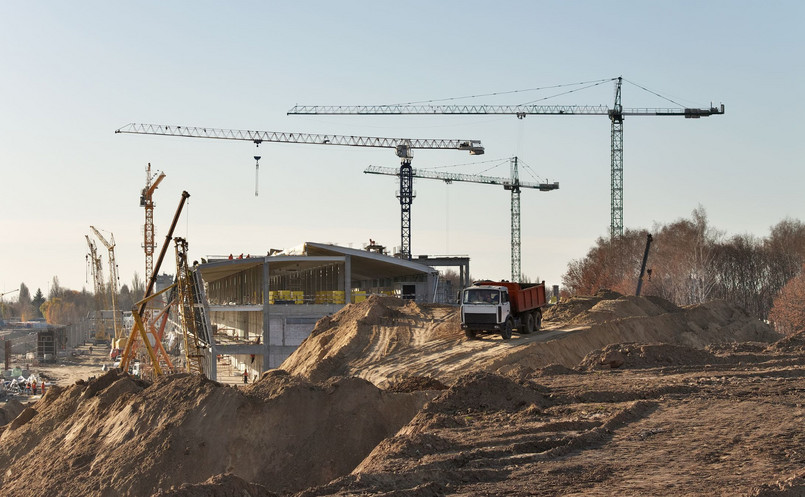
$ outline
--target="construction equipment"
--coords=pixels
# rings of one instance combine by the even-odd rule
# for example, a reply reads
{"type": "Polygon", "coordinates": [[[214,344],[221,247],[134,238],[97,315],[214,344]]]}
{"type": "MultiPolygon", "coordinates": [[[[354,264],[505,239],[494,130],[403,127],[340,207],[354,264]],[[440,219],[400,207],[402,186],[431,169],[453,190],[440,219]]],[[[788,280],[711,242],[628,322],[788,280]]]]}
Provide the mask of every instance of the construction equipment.
{"type": "Polygon", "coordinates": [[[601,105],[534,105],[530,104],[514,105],[439,105],[415,104],[360,106],[324,106],[296,105],[286,114],[293,115],[514,115],[521,120],[527,115],[567,115],[571,116],[598,115],[608,116],[611,122],[611,217],[610,232],[611,236],[621,236],[623,232],[623,121],[625,116],[679,116],[687,118],[699,118],[714,115],[724,114],[725,106],[705,108],[623,108],[621,102],[622,76],[598,82],[615,81],[615,94],[614,105],[611,109],[601,105]]]}
{"type": "MultiPolygon", "coordinates": [[[[518,158],[514,156],[511,160],[511,177],[507,178],[457,173],[438,172],[418,169],[412,169],[412,176],[416,178],[441,180],[449,184],[455,181],[497,185],[503,186],[505,190],[511,190],[511,263],[512,281],[520,281],[521,279],[520,200],[521,188],[537,189],[541,191],[551,191],[559,188],[559,183],[536,183],[519,181],[518,158]]],[[[398,176],[400,173],[396,169],[378,166],[370,166],[363,172],[369,174],[377,174],[398,176]]]]}
{"type": "Polygon", "coordinates": [[[145,254],[145,270],[144,277],[149,279],[153,272],[153,254],[156,246],[155,239],[155,232],[153,218],[154,205],[153,200],[153,194],[156,189],[164,178],[165,174],[161,172],[153,175],[151,173],[151,165],[149,162],[146,169],[146,185],[141,192],[140,201],[140,206],[145,208],[144,241],[143,246],[145,254]]]}
{"type": "Polygon", "coordinates": [[[484,150],[479,140],[389,138],[335,135],[241,130],[131,123],[115,131],[117,133],[141,134],[250,141],[258,145],[266,142],[392,148],[401,160],[400,175],[401,232],[401,258],[411,259],[410,240],[410,209],[413,197],[411,161],[414,149],[451,149],[468,151],[474,155],[484,154],[484,150]]]}
{"type": "Polygon", "coordinates": [[[160,363],[160,357],[171,370],[173,367],[161,343],[161,339],[157,336],[153,327],[147,326],[143,319],[149,302],[158,296],[172,289],[175,284],[168,287],[152,295],[157,277],[157,273],[161,265],[185,202],[190,196],[188,192],[183,191],[181,200],[175,214],[159,256],[148,282],[143,299],[135,304],[133,311],[134,325],[127,340],[122,354],[120,367],[122,371],[126,372],[134,356],[135,344],[137,337],[141,338],[150,358],[154,375],[159,376],[163,374],[163,369],[160,363]]]}
{"type": "Polygon", "coordinates": [[[113,348],[117,348],[117,341],[121,339],[123,334],[122,311],[118,308],[117,304],[118,286],[119,282],[114,250],[115,246],[114,235],[110,234],[110,242],[93,226],[89,226],[99,240],[108,250],[108,262],[110,275],[109,282],[109,291],[113,316],[114,340],[113,348]]]}
{"type": "Polygon", "coordinates": [[[105,323],[102,314],[102,310],[106,307],[105,288],[103,280],[102,263],[101,258],[98,254],[96,245],[87,234],[85,237],[89,247],[90,253],[86,256],[90,265],[94,284],[95,300],[95,326],[94,339],[95,343],[100,343],[108,341],[110,337],[106,330],[105,323]]]}
{"type": "Polygon", "coordinates": [[[202,316],[203,306],[195,286],[194,274],[187,262],[188,242],[183,238],[176,237],[174,241],[176,253],[176,265],[177,269],[176,278],[177,298],[176,302],[182,328],[186,361],[186,368],[188,373],[201,375],[205,374],[205,361],[207,357],[203,350],[210,346],[210,338],[206,332],[202,316]]]}
{"type": "Polygon", "coordinates": [[[462,292],[461,325],[469,339],[475,338],[477,331],[499,331],[503,340],[511,339],[512,331],[516,328],[520,334],[527,334],[540,329],[542,318],[542,308],[546,303],[545,283],[529,284],[504,281],[499,282],[481,281],[473,284],[462,292]]]}

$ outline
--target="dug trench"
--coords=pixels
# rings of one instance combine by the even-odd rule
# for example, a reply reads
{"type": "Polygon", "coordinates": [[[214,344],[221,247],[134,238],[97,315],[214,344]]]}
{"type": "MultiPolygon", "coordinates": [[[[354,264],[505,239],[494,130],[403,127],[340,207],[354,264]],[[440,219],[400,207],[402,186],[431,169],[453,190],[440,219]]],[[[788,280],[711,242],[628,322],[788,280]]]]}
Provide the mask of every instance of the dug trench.
{"type": "Polygon", "coordinates": [[[780,337],[763,323],[720,301],[682,309],[660,299],[634,298],[601,291],[597,296],[573,299],[546,312],[543,331],[505,341],[493,336],[471,341],[463,338],[455,308],[412,304],[391,298],[371,298],[320,321],[311,335],[283,365],[246,388],[234,389],[196,376],[178,375],[147,383],[112,371],[92,382],[52,389],[39,401],[24,408],[0,435],[1,495],[179,496],[270,495],[622,495],[802,495],[805,490],[804,411],[805,373],[805,337],[780,337]]]}

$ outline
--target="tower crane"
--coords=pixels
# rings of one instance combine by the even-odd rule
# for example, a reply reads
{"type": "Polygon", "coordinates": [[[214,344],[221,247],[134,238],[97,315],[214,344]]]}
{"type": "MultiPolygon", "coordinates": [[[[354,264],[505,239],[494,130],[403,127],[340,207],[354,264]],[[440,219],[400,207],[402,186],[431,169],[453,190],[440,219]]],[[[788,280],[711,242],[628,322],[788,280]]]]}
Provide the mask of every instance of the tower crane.
{"type": "Polygon", "coordinates": [[[91,267],[94,285],[96,310],[95,327],[95,342],[102,342],[110,339],[106,332],[105,325],[102,314],[102,310],[106,305],[105,292],[103,278],[101,257],[98,255],[97,248],[95,244],[88,235],[85,235],[89,248],[90,252],[87,257],[91,267]]]}
{"type": "MultiPolygon", "coordinates": [[[[541,191],[551,191],[559,188],[559,183],[536,183],[519,181],[518,158],[514,156],[511,160],[511,177],[507,178],[457,173],[439,172],[413,169],[412,174],[413,178],[432,179],[441,180],[449,184],[455,181],[497,185],[503,186],[505,190],[511,191],[511,275],[512,281],[521,281],[520,198],[521,188],[537,189],[541,191]]],[[[398,171],[393,168],[377,166],[370,166],[363,172],[368,174],[399,175],[398,171]]]]}
{"type": "Polygon", "coordinates": [[[161,172],[153,175],[151,173],[151,165],[149,162],[146,169],[146,185],[141,192],[140,201],[140,206],[145,208],[144,241],[143,246],[145,254],[145,273],[144,278],[147,279],[151,277],[153,270],[153,254],[156,246],[153,216],[154,205],[153,200],[153,194],[156,189],[164,178],[165,174],[161,172]]]}
{"type": "Polygon", "coordinates": [[[113,315],[114,337],[115,341],[119,340],[122,336],[123,329],[121,312],[118,308],[117,304],[118,286],[119,282],[114,250],[115,246],[114,235],[110,234],[110,242],[93,226],[89,226],[99,241],[108,249],[108,260],[110,276],[109,281],[109,292],[111,296],[111,303],[113,315]]]}
{"type": "Polygon", "coordinates": [[[251,141],[258,146],[264,142],[330,145],[389,148],[394,149],[401,162],[399,174],[400,178],[401,230],[401,258],[411,259],[410,241],[411,205],[413,197],[411,161],[414,149],[449,149],[469,151],[472,155],[484,154],[484,149],[479,140],[386,138],[357,136],[243,130],[131,123],[115,131],[117,133],[124,133],[221,139],[251,141]]]}
{"type": "Polygon", "coordinates": [[[623,121],[626,116],[678,116],[688,118],[698,118],[723,114],[725,110],[723,103],[720,107],[700,108],[622,108],[621,97],[622,77],[612,79],[615,83],[615,96],[613,108],[600,105],[534,105],[530,104],[512,105],[437,105],[415,104],[357,106],[333,106],[297,105],[288,111],[287,115],[514,115],[521,120],[528,115],[601,115],[608,116],[611,122],[611,215],[610,232],[611,236],[619,236],[623,234],[623,121]]]}

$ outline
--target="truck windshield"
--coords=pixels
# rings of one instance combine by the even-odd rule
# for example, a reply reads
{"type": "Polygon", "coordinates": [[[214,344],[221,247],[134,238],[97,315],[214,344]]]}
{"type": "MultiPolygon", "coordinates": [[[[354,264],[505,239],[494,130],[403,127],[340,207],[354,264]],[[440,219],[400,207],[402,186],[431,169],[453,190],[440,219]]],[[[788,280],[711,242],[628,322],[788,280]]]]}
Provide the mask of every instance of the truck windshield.
{"type": "Polygon", "coordinates": [[[498,305],[500,298],[500,293],[498,290],[482,289],[469,289],[464,292],[463,304],[487,304],[498,305]]]}

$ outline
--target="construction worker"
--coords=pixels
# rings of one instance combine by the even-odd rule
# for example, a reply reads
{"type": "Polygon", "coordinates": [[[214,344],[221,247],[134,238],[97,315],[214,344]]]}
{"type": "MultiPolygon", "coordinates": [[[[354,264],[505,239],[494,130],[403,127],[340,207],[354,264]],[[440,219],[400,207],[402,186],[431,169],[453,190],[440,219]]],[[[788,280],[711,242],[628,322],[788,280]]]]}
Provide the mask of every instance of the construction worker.
{"type": "Polygon", "coordinates": [[[243,382],[244,384],[248,384],[248,372],[246,369],[243,374],[243,382]]]}

